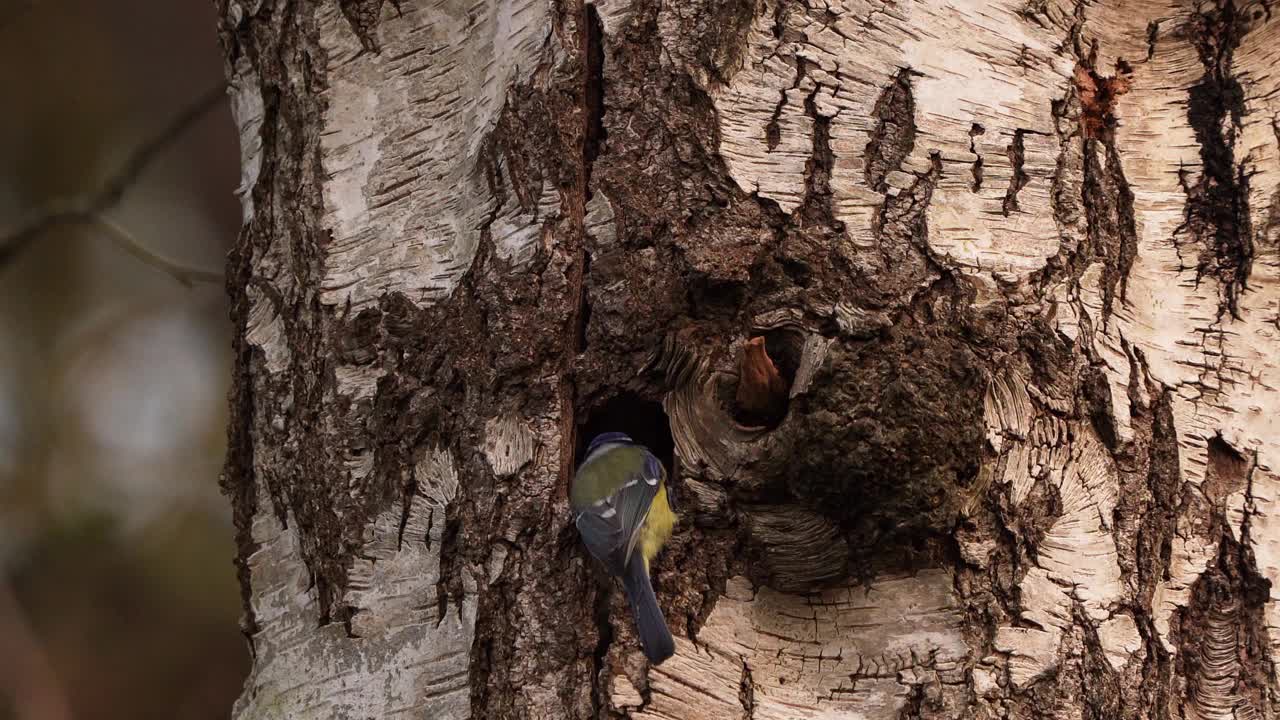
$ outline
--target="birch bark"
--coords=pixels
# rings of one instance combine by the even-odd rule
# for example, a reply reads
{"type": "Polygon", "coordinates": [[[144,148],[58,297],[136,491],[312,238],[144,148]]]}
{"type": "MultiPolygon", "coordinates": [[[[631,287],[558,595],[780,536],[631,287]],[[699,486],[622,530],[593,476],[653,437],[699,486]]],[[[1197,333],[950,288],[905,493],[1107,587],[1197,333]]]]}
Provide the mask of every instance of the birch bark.
{"type": "Polygon", "coordinates": [[[1280,20],[1268,2],[1140,0],[828,0],[597,0],[434,2],[221,0],[221,33],[242,145],[244,228],[228,267],[238,347],[224,487],[235,510],[246,635],[255,661],[234,717],[633,718],[1273,718],[1280,628],[1280,141],[1280,20]],[[601,429],[625,430],[666,457],[681,525],[653,570],[660,600],[677,638],[677,655],[658,668],[644,665],[621,594],[585,556],[569,521],[565,491],[582,441],[601,429]],[[742,381],[773,368],[774,402],[744,407],[742,381]]]}

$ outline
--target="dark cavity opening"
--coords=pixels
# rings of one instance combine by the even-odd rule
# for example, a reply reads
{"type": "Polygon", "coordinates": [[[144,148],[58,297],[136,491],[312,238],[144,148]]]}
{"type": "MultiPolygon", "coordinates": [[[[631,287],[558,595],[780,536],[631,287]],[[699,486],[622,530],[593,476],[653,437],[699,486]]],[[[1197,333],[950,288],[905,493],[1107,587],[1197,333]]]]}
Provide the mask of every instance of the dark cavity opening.
{"type": "Polygon", "coordinates": [[[670,476],[673,470],[674,442],[671,434],[669,420],[660,403],[644,399],[633,393],[623,393],[612,398],[592,411],[586,421],[579,426],[575,451],[575,467],[582,462],[592,438],[599,434],[607,432],[622,432],[649,449],[663,464],[670,476]]]}
{"type": "Polygon", "coordinates": [[[803,349],[804,339],[802,335],[792,330],[772,330],[764,334],[766,349],[769,355],[786,381],[789,390],[799,366],[803,349]]]}
{"type": "Polygon", "coordinates": [[[734,420],[744,426],[773,428],[778,426],[785,417],[789,406],[789,395],[801,358],[804,337],[793,330],[769,330],[762,335],[753,336],[740,350],[738,380],[727,403],[734,420]]]}
{"type": "Polygon", "coordinates": [[[586,199],[590,200],[593,195],[590,182],[592,167],[606,138],[607,133],[604,126],[605,100],[603,26],[597,10],[593,4],[586,4],[585,23],[585,59],[586,63],[585,76],[584,99],[587,110],[584,147],[584,180],[586,199]]]}

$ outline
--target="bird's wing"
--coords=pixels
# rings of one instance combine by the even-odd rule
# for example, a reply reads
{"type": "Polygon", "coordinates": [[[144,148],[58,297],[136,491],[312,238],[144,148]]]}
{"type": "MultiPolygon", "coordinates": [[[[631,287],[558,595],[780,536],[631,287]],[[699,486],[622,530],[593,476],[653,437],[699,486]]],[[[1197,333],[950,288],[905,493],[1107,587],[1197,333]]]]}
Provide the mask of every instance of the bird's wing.
{"type": "Polygon", "coordinates": [[[598,504],[577,512],[575,523],[580,535],[591,554],[605,563],[611,573],[620,575],[625,566],[621,559],[625,556],[626,539],[616,508],[609,498],[598,504]]]}
{"type": "Polygon", "coordinates": [[[589,551],[607,565],[611,572],[621,575],[638,542],[640,532],[664,474],[663,466],[653,455],[640,446],[632,446],[612,451],[619,454],[612,457],[607,455],[592,461],[618,463],[619,467],[634,467],[639,466],[640,470],[631,472],[621,486],[611,495],[580,510],[576,516],[575,523],[589,551]],[[629,452],[642,452],[639,464],[634,456],[626,457],[629,452]]]}
{"type": "Polygon", "coordinates": [[[618,492],[620,513],[624,515],[623,527],[628,539],[623,562],[629,561],[641,534],[641,530],[666,472],[655,456],[641,447],[644,458],[641,472],[632,476],[618,492]]]}

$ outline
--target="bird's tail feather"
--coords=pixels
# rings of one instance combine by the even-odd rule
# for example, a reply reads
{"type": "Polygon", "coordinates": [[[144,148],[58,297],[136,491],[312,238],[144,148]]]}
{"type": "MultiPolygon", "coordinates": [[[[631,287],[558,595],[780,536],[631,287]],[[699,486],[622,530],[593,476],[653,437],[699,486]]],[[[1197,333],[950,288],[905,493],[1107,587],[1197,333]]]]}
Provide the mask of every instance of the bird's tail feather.
{"type": "Polygon", "coordinates": [[[674,641],[657,602],[643,558],[637,551],[630,560],[623,577],[624,587],[632,608],[638,632],[644,652],[650,663],[656,665],[661,663],[674,653],[674,641]]]}

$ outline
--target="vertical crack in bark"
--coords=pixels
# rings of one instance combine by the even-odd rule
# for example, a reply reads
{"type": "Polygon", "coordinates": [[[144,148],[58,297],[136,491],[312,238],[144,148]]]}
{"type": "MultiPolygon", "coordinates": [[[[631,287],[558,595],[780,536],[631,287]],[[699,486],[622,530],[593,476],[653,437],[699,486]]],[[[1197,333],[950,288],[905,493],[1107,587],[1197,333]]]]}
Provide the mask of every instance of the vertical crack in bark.
{"type": "Polygon", "coordinates": [[[583,190],[582,194],[583,210],[582,238],[583,245],[580,257],[580,268],[575,268],[579,301],[575,320],[576,336],[573,346],[575,356],[586,350],[588,330],[591,308],[586,278],[590,270],[591,258],[585,246],[587,232],[585,219],[586,205],[594,196],[592,172],[595,163],[607,138],[604,117],[606,111],[604,70],[605,58],[603,23],[594,4],[585,4],[584,42],[586,66],[584,72],[584,111],[586,115],[583,149],[583,190]]]}
{"type": "Polygon", "coordinates": [[[911,69],[902,67],[887,87],[881,92],[872,112],[877,124],[866,147],[865,175],[868,185],[880,192],[887,191],[886,179],[889,173],[900,169],[904,160],[908,157],[914,148],[916,131],[915,114],[915,101],[911,85],[911,69]]]}
{"type": "Polygon", "coordinates": [[[787,102],[787,91],[797,89],[805,78],[807,67],[806,61],[802,58],[795,58],[796,70],[794,81],[790,87],[779,91],[779,98],[765,127],[765,136],[767,147],[770,152],[776,149],[781,140],[781,131],[779,121],[787,102]]]}
{"type": "Polygon", "coordinates": [[[1157,626],[1155,600],[1157,589],[1168,577],[1180,522],[1187,523],[1193,507],[1203,507],[1183,482],[1179,456],[1178,434],[1173,411],[1173,392],[1151,377],[1143,351],[1125,344],[1131,365],[1129,395],[1135,439],[1125,447],[1145,447],[1145,455],[1130,455],[1123,448],[1117,456],[1122,475],[1121,493],[1113,529],[1117,539],[1126,586],[1130,588],[1129,605],[1141,642],[1142,665],[1136,705],[1152,709],[1148,717],[1170,717],[1178,715],[1177,701],[1183,692],[1174,675],[1182,663],[1168,650],[1157,626]]]}
{"type": "Polygon", "coordinates": [[[1041,291],[1055,278],[1064,275],[1071,276],[1076,275],[1072,267],[1079,252],[1079,228],[1082,211],[1082,193],[1075,180],[1079,174],[1083,159],[1080,150],[1079,99],[1077,90],[1071,87],[1062,98],[1051,102],[1051,111],[1058,143],[1057,157],[1050,187],[1051,205],[1055,222],[1062,237],[1058,253],[1049,259],[1041,280],[1041,291]]]}
{"type": "Polygon", "coordinates": [[[1137,237],[1132,192],[1124,172],[1114,130],[1118,121],[1115,112],[1117,98],[1130,90],[1132,67],[1122,59],[1116,60],[1114,76],[1103,76],[1094,69],[1095,54],[1080,47],[1084,7],[1080,5],[1070,34],[1078,57],[1072,83],[1065,98],[1052,104],[1060,148],[1053,181],[1053,209],[1058,224],[1068,232],[1057,257],[1050,261],[1046,278],[1061,270],[1074,285],[1094,261],[1101,261],[1102,281],[1103,328],[1108,325],[1117,298],[1123,301],[1126,296],[1128,278],[1137,255],[1137,237]],[[1080,179],[1078,197],[1070,180],[1077,174],[1080,179]],[[1081,209],[1084,214],[1084,223],[1079,222],[1081,209]]]}
{"type": "Polygon", "coordinates": [[[1104,364],[1094,362],[1084,367],[1080,374],[1080,394],[1092,426],[1107,447],[1114,452],[1118,449],[1119,433],[1116,424],[1109,379],[1104,364]]]}
{"type": "Polygon", "coordinates": [[[586,117],[583,159],[584,188],[584,202],[592,198],[591,174],[594,163],[607,136],[604,124],[605,100],[603,27],[602,21],[594,4],[586,3],[584,19],[585,66],[584,75],[584,110],[586,117]]]}
{"type": "Polygon", "coordinates": [[[448,602],[451,585],[460,596],[462,592],[461,567],[457,545],[461,523],[456,513],[445,507],[445,526],[441,539],[439,578],[437,582],[437,627],[443,622],[448,612],[448,602]]]}
{"type": "Polygon", "coordinates": [[[980,191],[983,183],[983,172],[984,158],[977,150],[975,138],[986,133],[983,125],[976,122],[972,124],[970,132],[970,151],[975,157],[972,165],[971,172],[973,180],[971,187],[972,191],[976,193],[980,191]]]}
{"type": "Polygon", "coordinates": [[[1121,340],[1130,365],[1128,399],[1134,437],[1115,451],[1120,478],[1120,491],[1112,525],[1128,605],[1140,643],[1135,656],[1141,657],[1140,680],[1132,687],[1136,695],[1125,707],[1148,708],[1149,712],[1137,717],[1160,718],[1171,716],[1168,709],[1173,677],[1172,659],[1157,631],[1153,616],[1153,599],[1157,586],[1168,574],[1183,485],[1179,465],[1179,452],[1172,402],[1172,393],[1151,378],[1143,352],[1121,340]]]}
{"type": "Polygon", "coordinates": [[[747,658],[743,657],[741,660],[742,666],[742,672],[739,687],[739,698],[743,711],[743,720],[754,720],[755,703],[754,692],[755,687],[750,667],[747,658]]]}
{"type": "Polygon", "coordinates": [[[1030,179],[1024,168],[1025,158],[1025,136],[1028,131],[1024,129],[1016,129],[1011,143],[1007,148],[1006,153],[1011,163],[1011,173],[1009,185],[1002,203],[1002,211],[1005,217],[1018,210],[1017,194],[1029,183],[1030,179]]]}
{"type": "MultiPolygon", "coordinates": [[[[822,83],[817,83],[804,102],[805,111],[813,121],[812,151],[805,167],[805,194],[803,203],[797,213],[803,224],[830,228],[842,233],[845,225],[835,217],[832,202],[833,193],[830,183],[834,162],[834,156],[831,146],[830,134],[831,118],[823,115],[818,111],[815,98],[823,88],[822,83]]],[[[798,58],[798,63],[805,64],[806,60],[798,58]]]]}
{"type": "Polygon", "coordinates": [[[940,151],[930,149],[928,170],[909,174],[902,172],[903,164],[914,150],[917,130],[914,95],[910,78],[918,73],[909,68],[901,68],[881,93],[872,113],[878,119],[866,148],[865,176],[868,183],[885,196],[873,220],[871,231],[878,242],[880,257],[875,275],[868,277],[867,301],[882,308],[885,304],[907,305],[917,296],[921,287],[932,287],[929,280],[949,276],[949,269],[933,255],[927,240],[927,213],[933,191],[942,175],[943,167],[940,151]],[[910,185],[903,184],[914,175],[910,185]]]}
{"type": "Polygon", "coordinates": [[[1205,71],[1200,81],[1190,89],[1187,104],[1187,117],[1200,147],[1201,171],[1193,183],[1187,173],[1181,175],[1187,199],[1184,222],[1175,233],[1175,239],[1184,236],[1197,246],[1195,268],[1197,281],[1211,275],[1220,283],[1218,318],[1228,314],[1239,320],[1238,296],[1246,289],[1254,253],[1249,206],[1249,178],[1243,162],[1236,163],[1235,146],[1245,110],[1244,93],[1232,66],[1234,52],[1247,30],[1245,14],[1238,12],[1233,0],[1219,0],[1216,8],[1197,15],[1196,45],[1205,71]]]}
{"type": "Polygon", "coordinates": [[[1151,412],[1148,458],[1147,489],[1150,495],[1150,503],[1143,514],[1137,538],[1138,599],[1144,609],[1149,613],[1153,595],[1157,586],[1168,572],[1180,501],[1181,473],[1179,462],[1178,443],[1170,390],[1162,389],[1157,396],[1151,412]]]}
{"type": "MultiPolygon", "coordinates": [[[[410,517],[412,509],[412,500],[414,489],[411,485],[405,492],[403,498],[401,516],[399,520],[397,531],[397,551],[403,550],[405,533],[410,517]]],[[[426,541],[429,547],[430,540],[428,535],[426,541]]]]}
{"type": "Polygon", "coordinates": [[[1108,324],[1116,298],[1123,300],[1126,295],[1128,278],[1137,255],[1137,236],[1132,191],[1124,174],[1120,156],[1113,139],[1109,136],[1104,140],[1088,139],[1084,140],[1084,160],[1082,193],[1087,222],[1088,252],[1083,256],[1082,272],[1090,259],[1102,260],[1103,281],[1102,286],[1103,324],[1108,324]],[[1098,157],[1100,151],[1105,157],[1105,165],[1098,157]]]}
{"type": "Polygon", "coordinates": [[[586,347],[587,333],[586,322],[590,314],[586,274],[589,263],[586,246],[586,206],[592,196],[591,177],[593,167],[607,136],[603,120],[606,106],[604,71],[605,54],[603,23],[594,5],[584,2],[579,17],[579,38],[582,48],[582,62],[581,111],[583,116],[581,165],[578,169],[578,194],[569,204],[577,246],[572,251],[572,265],[569,271],[570,316],[567,323],[566,339],[559,386],[561,442],[560,455],[560,487],[567,493],[573,470],[577,440],[577,413],[576,390],[573,369],[577,358],[586,347]]]}
{"type": "Polygon", "coordinates": [[[915,173],[915,180],[909,188],[895,195],[887,193],[873,223],[873,232],[881,244],[881,251],[885,256],[886,263],[894,266],[908,247],[912,253],[919,254],[919,270],[915,273],[899,269],[905,276],[915,277],[932,273],[939,277],[949,276],[950,272],[946,265],[934,256],[928,244],[927,231],[927,214],[934,190],[943,173],[943,165],[940,152],[935,150],[929,154],[930,167],[926,172],[915,173]]]}

